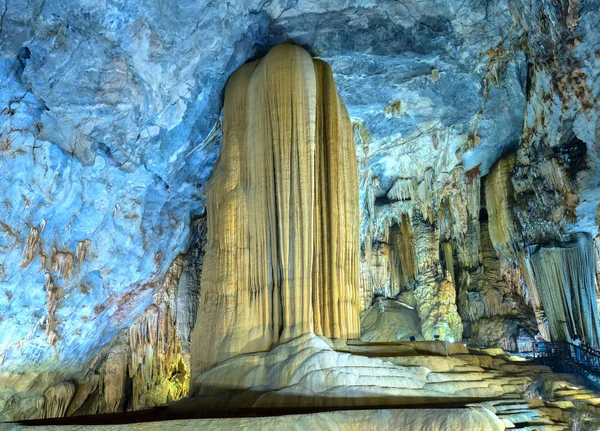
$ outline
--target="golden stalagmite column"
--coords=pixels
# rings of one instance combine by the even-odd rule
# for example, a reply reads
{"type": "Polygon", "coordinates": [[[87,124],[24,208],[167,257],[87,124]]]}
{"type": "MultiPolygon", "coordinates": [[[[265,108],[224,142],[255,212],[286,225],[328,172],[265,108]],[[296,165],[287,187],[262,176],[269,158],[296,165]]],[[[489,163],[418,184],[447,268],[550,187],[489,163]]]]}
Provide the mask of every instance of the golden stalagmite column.
{"type": "Polygon", "coordinates": [[[242,353],[268,350],[273,344],[311,332],[333,338],[346,339],[359,337],[359,303],[358,280],[359,238],[358,182],[357,164],[352,127],[345,106],[337,93],[330,68],[326,63],[314,59],[302,48],[292,45],[275,46],[263,59],[244,65],[230,77],[225,93],[222,152],[207,188],[208,237],[197,322],[192,337],[192,371],[195,376],[218,363],[242,353]]]}

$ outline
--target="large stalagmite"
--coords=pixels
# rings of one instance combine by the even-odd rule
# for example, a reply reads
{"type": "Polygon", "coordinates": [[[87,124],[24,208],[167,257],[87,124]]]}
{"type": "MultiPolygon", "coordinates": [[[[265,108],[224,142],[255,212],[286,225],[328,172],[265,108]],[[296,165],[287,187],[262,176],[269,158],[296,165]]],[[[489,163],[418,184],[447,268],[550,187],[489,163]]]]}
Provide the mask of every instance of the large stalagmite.
{"type": "Polygon", "coordinates": [[[359,248],[358,177],[352,127],[345,107],[337,93],[330,68],[323,61],[315,60],[302,48],[290,44],[274,47],[263,59],[246,64],[233,74],[225,88],[222,153],[207,187],[208,235],[198,317],[192,339],[192,370],[197,374],[224,360],[241,353],[268,350],[273,344],[310,332],[338,339],[356,338],[359,334],[358,305],[358,252],[359,248]]]}

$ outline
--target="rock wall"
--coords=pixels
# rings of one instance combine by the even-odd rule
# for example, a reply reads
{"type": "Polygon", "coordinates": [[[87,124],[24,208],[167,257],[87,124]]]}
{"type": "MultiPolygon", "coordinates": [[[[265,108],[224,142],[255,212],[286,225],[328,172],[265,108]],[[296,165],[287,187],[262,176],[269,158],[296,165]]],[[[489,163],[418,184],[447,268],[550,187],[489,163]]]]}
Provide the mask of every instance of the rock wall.
{"type": "Polygon", "coordinates": [[[511,280],[511,272],[516,270],[506,267],[507,261],[499,259],[491,240],[487,222],[482,222],[480,230],[480,250],[482,258],[481,265],[469,270],[465,269],[461,271],[459,302],[459,307],[466,329],[464,335],[481,345],[498,347],[511,351],[530,351],[534,335],[539,331],[532,306],[528,299],[520,291],[520,284],[523,280],[521,275],[517,273],[517,280],[511,280]]]}
{"type": "MultiPolygon", "coordinates": [[[[524,253],[519,225],[513,212],[514,194],[511,181],[515,159],[514,154],[509,154],[493,165],[485,178],[473,177],[459,165],[450,177],[427,168],[423,174],[425,179],[414,178],[410,181],[402,180],[395,183],[390,192],[400,183],[413,185],[397,199],[389,192],[387,202],[376,201],[363,210],[363,230],[362,283],[363,301],[366,307],[377,296],[400,298],[409,294],[414,296],[423,335],[428,340],[435,335],[446,338],[470,338],[481,345],[502,347],[512,351],[529,350],[539,325],[543,324],[543,307],[538,295],[531,299],[530,288],[535,290],[535,284],[521,263],[524,253]],[[381,287],[370,289],[366,281],[379,282],[381,287]],[[394,250],[401,250],[400,259],[392,262],[394,250]],[[413,272],[414,278],[401,276],[413,272]],[[536,321],[536,309],[540,318],[536,321]],[[405,266],[411,271],[402,271],[405,266]],[[398,242],[398,238],[409,240],[398,242]],[[394,282],[399,276],[403,280],[394,282]]],[[[366,186],[368,190],[377,186],[376,182],[366,186]]]]}
{"type": "Polygon", "coordinates": [[[417,340],[422,340],[421,327],[421,323],[416,309],[411,305],[401,301],[388,299],[379,296],[375,302],[361,317],[361,340],[367,342],[386,342],[409,341],[412,336],[417,340]]]}
{"type": "Polygon", "coordinates": [[[30,380],[25,372],[2,377],[9,384],[1,388],[0,419],[9,421],[98,414],[137,410],[156,406],[181,399],[189,393],[190,367],[189,340],[198,299],[199,283],[194,282],[191,291],[189,279],[198,280],[201,269],[206,230],[204,218],[195,222],[193,239],[188,251],[178,256],[157,288],[152,303],[134,322],[76,374],[72,374],[68,380],[60,381],[61,375],[48,374],[42,379],[30,380]]]}
{"type": "Polygon", "coordinates": [[[313,60],[305,50],[292,44],[274,47],[263,59],[245,65],[232,75],[226,87],[223,128],[223,143],[220,157],[207,188],[208,238],[198,316],[193,336],[192,363],[194,373],[199,373],[216,364],[241,353],[267,350],[276,342],[311,332],[337,339],[357,338],[359,334],[358,309],[358,176],[351,124],[342,101],[337,94],[330,69],[325,63],[313,60]]]}
{"type": "Polygon", "coordinates": [[[485,194],[486,208],[489,219],[488,229],[489,231],[489,238],[497,254],[505,258],[509,258],[516,254],[520,249],[520,237],[515,222],[512,210],[514,203],[514,193],[511,178],[515,163],[515,155],[512,153],[502,158],[496,163],[487,176],[485,182],[485,194]]]}
{"type": "Polygon", "coordinates": [[[364,244],[361,248],[361,262],[360,281],[361,303],[363,310],[369,308],[374,298],[379,296],[388,297],[395,297],[404,292],[412,292],[416,277],[416,260],[413,242],[414,242],[412,227],[408,215],[404,214],[397,223],[387,231],[388,237],[370,244],[364,244]]]}
{"type": "Polygon", "coordinates": [[[463,326],[456,305],[456,289],[449,271],[442,271],[439,261],[440,249],[439,233],[434,226],[423,220],[417,214],[415,222],[415,236],[420,239],[416,244],[417,274],[414,290],[419,317],[421,321],[421,331],[425,339],[433,339],[436,334],[443,340],[453,339],[457,340],[462,339],[463,326]]]}
{"type": "MultiPolygon", "coordinates": [[[[182,0],[173,5],[151,0],[133,0],[122,3],[7,0],[0,8],[0,394],[0,401],[15,411],[8,416],[62,414],[74,382],[86,375],[90,363],[101,364],[109,350],[155,303],[155,296],[174,259],[187,247],[193,220],[204,212],[203,191],[219,152],[223,84],[234,70],[277,43],[292,41],[328,62],[354,127],[359,163],[363,304],[368,307],[375,295],[415,297],[416,263],[410,265],[419,243],[428,240],[434,284],[424,284],[423,298],[437,301],[431,312],[454,299],[466,334],[486,332],[484,328],[510,328],[506,335],[486,342],[507,343],[532,320],[528,310],[516,322],[510,314],[490,313],[478,331],[470,320],[482,310],[520,310],[523,303],[534,312],[540,332],[549,339],[548,321],[527,246],[567,244],[575,232],[588,232],[598,245],[600,134],[598,100],[600,94],[598,0],[552,2],[547,0],[425,1],[332,2],[247,0],[225,3],[182,0]],[[516,238],[502,231],[491,235],[492,248],[487,247],[484,206],[491,220],[496,214],[482,194],[494,181],[480,181],[506,152],[516,152],[509,185],[504,172],[497,197],[513,196],[511,209],[516,238]],[[433,229],[422,238],[413,224],[420,217],[433,229]],[[478,272],[493,275],[491,289],[479,288],[489,275],[473,276],[478,272]],[[466,291],[475,299],[473,309],[462,301],[466,291]],[[398,247],[393,232],[399,225],[403,244],[398,247]],[[46,389],[49,397],[57,407],[44,407],[46,389]]],[[[199,294],[198,255],[182,274],[185,288],[177,290],[177,328],[184,340],[198,308],[186,297],[199,294]]],[[[453,325],[458,329],[457,318],[449,306],[453,325]]],[[[116,351],[111,358],[127,356],[116,351]]]]}

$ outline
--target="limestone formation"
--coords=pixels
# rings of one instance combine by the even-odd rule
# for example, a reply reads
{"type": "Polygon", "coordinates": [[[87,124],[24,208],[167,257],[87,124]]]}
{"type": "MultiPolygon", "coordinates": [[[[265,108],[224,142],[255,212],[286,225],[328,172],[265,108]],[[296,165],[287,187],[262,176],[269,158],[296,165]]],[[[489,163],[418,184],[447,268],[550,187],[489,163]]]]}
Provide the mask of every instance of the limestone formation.
{"type": "Polygon", "coordinates": [[[56,417],[60,417],[64,416],[74,395],[76,390],[75,385],[71,382],[62,382],[52,387],[47,389],[44,394],[44,410],[43,417],[49,418],[56,417]]]}
{"type": "Polygon", "coordinates": [[[222,152],[207,188],[208,238],[197,322],[193,335],[192,368],[196,374],[239,353],[267,350],[275,343],[310,332],[342,340],[358,337],[358,177],[352,129],[345,107],[337,94],[330,69],[324,62],[314,60],[301,48],[290,44],[274,47],[263,59],[245,65],[232,75],[226,87],[224,112],[222,152]]]}
{"type": "MultiPolygon", "coordinates": [[[[23,1],[0,1],[0,421],[138,410],[173,401],[187,394],[190,374],[244,360],[262,361],[270,349],[312,332],[332,338],[338,352],[327,352],[329,369],[304,369],[292,359],[276,369],[345,386],[327,389],[343,396],[387,383],[373,375],[373,362],[353,359],[359,368],[344,367],[345,353],[376,356],[415,352],[418,344],[386,346],[386,342],[341,341],[359,335],[358,310],[363,311],[364,339],[391,340],[412,332],[427,338],[462,338],[469,347],[529,350],[533,332],[549,340],[571,339],[576,334],[597,345],[600,266],[600,32],[600,0],[433,0],[379,1],[249,0],[229,2],[136,0],[104,2],[65,0],[23,1]],[[197,221],[208,213],[210,244],[205,266],[202,247],[197,247],[197,221]],[[298,44],[320,60],[280,47],[261,60],[253,61],[281,42],[298,44]],[[194,346],[196,362],[190,363],[190,332],[195,322],[194,346]],[[597,256],[589,256],[593,240],[597,256]]],[[[554,392],[573,394],[549,402],[546,385],[530,397],[504,392],[485,406],[509,428],[586,428],[581,417],[569,424],[578,397],[594,399],[581,388],[563,387],[554,392]]],[[[509,384],[528,368],[500,362],[498,350],[467,350],[462,342],[449,345],[483,369],[466,373],[464,362],[442,376],[420,370],[447,392],[509,384]]],[[[321,415],[298,419],[297,427],[382,425],[440,427],[444,416],[421,410],[417,413],[399,412],[321,415]]],[[[442,341],[427,343],[431,358],[392,359],[411,379],[416,368],[449,368],[442,341]]],[[[447,427],[455,428],[457,416],[476,429],[472,408],[446,409],[447,427]]],[[[252,421],[243,419],[222,424],[243,427],[252,421]]],[[[277,418],[258,423],[285,428],[277,418]]],[[[269,382],[286,381],[280,373],[269,382]]]]}
{"type": "Polygon", "coordinates": [[[371,358],[367,349],[364,354],[352,354],[335,351],[326,341],[312,334],[307,334],[275,347],[270,351],[239,356],[223,363],[202,374],[194,383],[198,389],[197,395],[224,403],[234,403],[238,406],[269,407],[332,406],[403,404],[417,404],[437,398],[441,402],[453,398],[471,399],[493,397],[512,391],[519,391],[525,387],[528,379],[515,379],[487,376],[476,372],[468,378],[458,374],[433,372],[425,366],[406,367],[394,364],[395,358],[371,358]],[[228,391],[241,394],[227,400],[212,397],[228,391]]]}
{"type": "Polygon", "coordinates": [[[407,341],[412,337],[418,340],[422,340],[420,319],[416,310],[411,306],[401,301],[387,299],[379,297],[371,307],[361,315],[361,340],[368,342],[393,342],[402,340],[407,341]]]}
{"type": "Polygon", "coordinates": [[[39,232],[37,228],[31,226],[27,239],[26,246],[23,257],[23,260],[21,264],[22,267],[26,267],[30,264],[33,259],[36,252],[39,238],[39,232]]]}
{"type": "Polygon", "coordinates": [[[375,298],[379,296],[392,297],[399,293],[393,290],[391,276],[392,276],[391,257],[391,248],[387,243],[381,242],[377,242],[369,248],[369,255],[362,253],[361,257],[360,284],[361,310],[367,310],[372,304],[375,298]]]}
{"type": "MultiPolygon", "coordinates": [[[[345,411],[246,418],[230,418],[179,420],[169,421],[167,426],[180,431],[194,431],[199,429],[210,431],[230,430],[235,431],[276,431],[283,430],[301,431],[312,429],[331,431],[358,431],[372,429],[390,431],[410,429],[412,431],[426,431],[442,429],[450,429],[454,431],[505,431],[505,424],[487,408],[478,405],[459,409],[422,408],[401,410],[395,409],[345,411]]],[[[141,430],[160,431],[165,429],[165,422],[150,422],[139,424],[99,425],[90,428],[94,431],[137,431],[141,430]]],[[[82,427],[75,425],[60,427],[64,431],[78,431],[82,427]]],[[[54,427],[41,426],[33,428],[32,431],[54,430],[54,427]]],[[[0,431],[14,431],[15,428],[8,428],[0,424],[0,431]]],[[[31,428],[16,428],[19,431],[31,428]]]]}
{"type": "MultiPolygon", "coordinates": [[[[362,343],[354,340],[341,350],[334,350],[327,339],[307,334],[275,347],[272,351],[242,355],[220,364],[199,377],[197,383],[201,397],[190,401],[187,405],[199,408],[210,408],[216,405],[225,408],[230,405],[252,408],[299,407],[327,408],[341,406],[371,406],[381,408],[387,405],[404,406],[425,403],[431,408],[444,404],[468,401],[470,406],[478,402],[500,419],[507,428],[537,429],[540,424],[561,429],[570,421],[587,417],[591,426],[598,423],[600,399],[596,393],[580,387],[573,376],[559,376],[552,373],[549,367],[529,363],[518,357],[511,357],[500,349],[467,349],[462,343],[424,342],[398,343],[362,343]]],[[[447,428],[432,421],[430,430],[447,428]]]]}
{"type": "Polygon", "coordinates": [[[519,249],[519,241],[518,234],[512,212],[513,196],[513,190],[511,180],[511,176],[515,163],[515,156],[514,153],[500,159],[492,168],[485,181],[485,187],[486,207],[489,218],[489,235],[492,243],[497,253],[502,257],[509,257],[515,255],[519,249]]]}
{"type": "Polygon", "coordinates": [[[98,370],[79,382],[76,395],[79,399],[75,405],[70,405],[68,415],[77,415],[109,413],[127,410],[137,410],[156,406],[181,399],[188,394],[189,384],[189,355],[184,348],[185,342],[178,331],[176,298],[177,286],[183,267],[183,258],[178,258],[171,266],[151,306],[130,326],[128,330],[108,352],[105,358],[96,366],[98,370]]]}
{"type": "Polygon", "coordinates": [[[456,289],[449,272],[444,273],[439,263],[439,240],[438,233],[435,228],[417,215],[414,220],[415,226],[415,235],[420,238],[415,249],[418,268],[415,286],[415,295],[419,317],[421,321],[421,331],[425,339],[433,339],[436,334],[443,340],[453,339],[458,340],[462,339],[463,326],[456,305],[456,289]]]}
{"type": "MultiPolygon", "coordinates": [[[[116,338],[113,345],[94,359],[84,374],[52,385],[39,396],[17,393],[5,403],[0,405],[0,419],[5,420],[36,419],[101,414],[144,409],[161,405],[181,399],[188,394],[190,377],[188,344],[191,322],[178,322],[178,309],[182,308],[184,320],[195,299],[180,292],[178,284],[187,255],[182,255],[174,261],[156,293],[152,303],[134,322],[127,330],[116,338]]],[[[50,275],[46,273],[46,286],[48,297],[48,305],[46,321],[46,331],[52,343],[58,341],[55,315],[58,289],[53,283],[50,275]]],[[[33,381],[29,384],[33,389],[46,383],[33,381]]],[[[16,381],[26,386],[25,377],[16,381]]],[[[202,243],[196,245],[196,251],[202,250],[202,243]]],[[[48,375],[49,381],[57,377],[48,375]]]]}
{"type": "Polygon", "coordinates": [[[49,338],[50,344],[54,345],[56,342],[58,337],[55,331],[56,325],[56,311],[58,299],[58,290],[50,274],[46,273],[45,276],[46,303],[46,334],[49,338]]]}
{"type": "Polygon", "coordinates": [[[600,327],[596,295],[595,259],[592,239],[587,234],[578,234],[570,242],[534,247],[531,253],[532,265],[542,301],[548,317],[550,332],[552,339],[570,341],[577,336],[596,348],[600,346],[600,327]]]}
{"type": "Polygon", "coordinates": [[[529,305],[515,285],[519,286],[520,278],[516,284],[507,276],[503,267],[504,261],[500,260],[492,244],[490,223],[482,222],[479,234],[479,244],[482,260],[481,265],[471,269],[462,269],[460,278],[459,309],[465,325],[465,336],[483,346],[499,347],[511,351],[530,351],[534,336],[538,331],[533,309],[529,305]]]}
{"type": "Polygon", "coordinates": [[[377,241],[372,244],[365,244],[361,253],[360,288],[362,308],[366,309],[370,306],[373,299],[379,296],[390,297],[395,297],[404,292],[412,292],[416,276],[416,262],[414,252],[414,240],[409,215],[403,214],[398,222],[386,230],[382,241],[377,241]]]}

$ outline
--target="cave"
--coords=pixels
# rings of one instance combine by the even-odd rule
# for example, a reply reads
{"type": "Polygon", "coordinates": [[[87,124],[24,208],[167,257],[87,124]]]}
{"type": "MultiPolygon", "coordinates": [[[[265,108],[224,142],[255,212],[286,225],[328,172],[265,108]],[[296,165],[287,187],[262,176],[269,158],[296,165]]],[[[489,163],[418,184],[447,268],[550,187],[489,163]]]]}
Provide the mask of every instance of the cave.
{"type": "Polygon", "coordinates": [[[218,429],[584,430],[600,430],[600,58],[600,1],[501,0],[349,1],[159,1],[97,2],[54,0],[21,2],[6,0],[0,12],[0,430],[218,429]]]}

